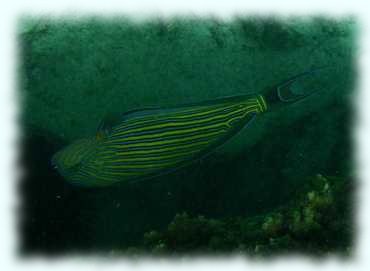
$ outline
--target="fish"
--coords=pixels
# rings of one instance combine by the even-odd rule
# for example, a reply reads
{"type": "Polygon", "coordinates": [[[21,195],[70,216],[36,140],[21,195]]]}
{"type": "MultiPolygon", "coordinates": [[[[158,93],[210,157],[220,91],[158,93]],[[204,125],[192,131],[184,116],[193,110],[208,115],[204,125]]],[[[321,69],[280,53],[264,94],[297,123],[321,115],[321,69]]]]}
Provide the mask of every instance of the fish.
{"type": "Polygon", "coordinates": [[[293,92],[293,85],[317,71],[312,70],[297,75],[261,93],[253,94],[246,94],[219,98],[207,101],[164,107],[154,107],[131,110],[117,117],[102,121],[95,135],[75,141],[53,155],[51,161],[60,174],[71,184],[88,187],[101,187],[134,182],[154,178],[180,169],[204,158],[233,137],[258,116],[282,106],[302,100],[313,94],[314,92],[297,94],[293,92]]]}

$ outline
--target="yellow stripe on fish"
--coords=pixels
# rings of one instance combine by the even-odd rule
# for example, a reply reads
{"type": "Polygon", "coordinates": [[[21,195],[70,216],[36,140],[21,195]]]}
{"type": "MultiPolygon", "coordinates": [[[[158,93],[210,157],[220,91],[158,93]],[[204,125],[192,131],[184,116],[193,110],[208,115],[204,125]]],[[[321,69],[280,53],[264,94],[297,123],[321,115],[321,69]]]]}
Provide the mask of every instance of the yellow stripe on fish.
{"type": "Polygon", "coordinates": [[[256,96],[244,96],[221,99],[209,102],[189,105],[184,105],[177,107],[136,110],[123,116],[122,120],[113,125],[107,130],[98,131],[99,136],[90,140],[88,146],[82,142],[66,149],[55,155],[55,159],[62,169],[60,170],[70,181],[78,184],[95,186],[100,185],[109,185],[117,182],[132,181],[162,174],[176,169],[204,156],[226,141],[236,133],[257,114],[267,110],[266,102],[260,94],[256,96]]]}

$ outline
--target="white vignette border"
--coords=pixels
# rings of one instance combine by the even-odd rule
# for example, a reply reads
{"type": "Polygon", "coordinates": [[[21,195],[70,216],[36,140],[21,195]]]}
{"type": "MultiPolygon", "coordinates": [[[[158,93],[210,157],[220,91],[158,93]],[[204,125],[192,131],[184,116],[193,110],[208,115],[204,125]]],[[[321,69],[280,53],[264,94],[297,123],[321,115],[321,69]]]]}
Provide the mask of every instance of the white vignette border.
{"type": "Polygon", "coordinates": [[[256,270],[288,270],[311,270],[315,269],[332,270],[352,269],[363,270],[370,268],[370,200],[370,165],[370,145],[370,105],[370,78],[369,74],[370,52],[370,10],[364,1],[335,1],[331,0],[321,1],[316,0],[302,2],[289,0],[277,1],[266,0],[247,3],[235,0],[221,1],[199,1],[189,0],[179,3],[167,0],[116,1],[112,0],[98,1],[71,0],[65,1],[25,1],[15,0],[3,5],[0,12],[0,58],[2,62],[0,66],[0,103],[2,130],[0,134],[1,149],[0,166],[2,181],[0,192],[0,249],[0,266],[6,270],[24,269],[31,270],[48,270],[52,267],[59,270],[70,270],[75,267],[81,270],[94,270],[104,268],[111,270],[134,267],[141,270],[170,270],[174,268],[200,270],[210,269],[217,270],[231,269],[242,270],[249,268],[256,270]],[[356,112],[353,130],[355,168],[358,183],[356,199],[357,218],[355,251],[352,259],[343,260],[334,256],[318,260],[302,257],[280,257],[269,260],[253,260],[242,256],[228,257],[204,257],[182,260],[176,258],[162,259],[139,258],[133,261],[126,258],[119,260],[109,260],[97,257],[83,257],[79,256],[51,259],[37,257],[25,260],[17,257],[17,234],[15,214],[15,208],[18,204],[18,195],[15,183],[20,174],[15,167],[15,162],[18,157],[16,140],[19,135],[16,119],[19,114],[16,91],[17,86],[16,77],[18,56],[17,52],[16,29],[19,18],[23,15],[64,16],[94,15],[99,16],[124,15],[141,18],[154,17],[172,17],[178,15],[214,16],[228,19],[235,15],[249,15],[275,15],[281,17],[303,15],[338,17],[355,16],[360,31],[357,36],[358,49],[357,58],[358,79],[354,105],[356,112]]]}

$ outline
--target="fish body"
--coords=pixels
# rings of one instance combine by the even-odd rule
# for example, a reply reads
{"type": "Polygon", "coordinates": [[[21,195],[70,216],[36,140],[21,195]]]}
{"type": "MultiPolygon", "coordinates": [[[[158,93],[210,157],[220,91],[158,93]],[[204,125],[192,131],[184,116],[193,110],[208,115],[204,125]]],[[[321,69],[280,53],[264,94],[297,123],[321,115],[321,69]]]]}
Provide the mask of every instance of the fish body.
{"type": "Polygon", "coordinates": [[[118,183],[127,183],[157,176],[177,169],[201,158],[208,154],[232,137],[259,114],[270,111],[305,98],[315,92],[304,93],[305,88],[311,90],[315,84],[307,84],[307,79],[302,86],[299,82],[313,74],[316,70],[312,70],[297,75],[269,89],[262,94],[250,95],[242,95],[198,103],[162,108],[139,109],[128,112],[112,122],[103,122],[95,136],[93,137],[76,141],[55,154],[52,158],[52,162],[66,179],[72,183],[85,186],[106,186],[118,183]],[[303,90],[303,94],[296,94],[296,89],[303,90]]]}
{"type": "Polygon", "coordinates": [[[95,137],[77,141],[55,155],[53,161],[60,171],[70,182],[90,186],[105,186],[120,182],[128,182],[148,178],[174,170],[203,157],[222,144],[239,131],[258,114],[267,110],[267,105],[262,95],[244,95],[231,97],[200,103],[164,108],[136,110],[123,115],[121,119],[113,125],[100,129],[95,137]]]}

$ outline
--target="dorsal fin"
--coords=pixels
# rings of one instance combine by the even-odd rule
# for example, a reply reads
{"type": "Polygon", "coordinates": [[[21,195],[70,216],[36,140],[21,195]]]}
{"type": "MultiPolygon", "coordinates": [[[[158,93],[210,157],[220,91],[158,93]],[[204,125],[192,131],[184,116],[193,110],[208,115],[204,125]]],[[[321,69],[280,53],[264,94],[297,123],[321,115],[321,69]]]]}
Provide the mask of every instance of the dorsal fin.
{"type": "Polygon", "coordinates": [[[122,114],[123,113],[109,113],[104,116],[104,117],[100,122],[97,129],[96,138],[99,139],[105,138],[111,131],[113,127],[121,123],[126,120],[135,116],[143,116],[149,114],[150,114],[154,111],[160,109],[157,107],[147,107],[143,108],[130,110],[122,114]]]}
{"type": "Polygon", "coordinates": [[[175,110],[177,110],[181,107],[200,106],[205,106],[214,104],[223,101],[227,102],[237,101],[243,99],[257,95],[253,93],[239,95],[217,98],[209,100],[199,102],[179,104],[176,105],[156,107],[145,107],[137,109],[130,110],[122,114],[112,113],[106,114],[100,123],[97,130],[96,138],[99,139],[105,138],[111,131],[113,127],[118,125],[128,119],[159,113],[162,114],[166,114],[175,110]]]}

